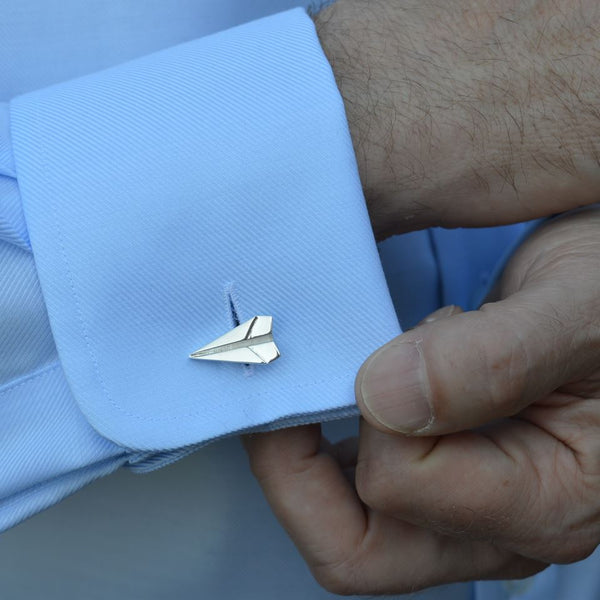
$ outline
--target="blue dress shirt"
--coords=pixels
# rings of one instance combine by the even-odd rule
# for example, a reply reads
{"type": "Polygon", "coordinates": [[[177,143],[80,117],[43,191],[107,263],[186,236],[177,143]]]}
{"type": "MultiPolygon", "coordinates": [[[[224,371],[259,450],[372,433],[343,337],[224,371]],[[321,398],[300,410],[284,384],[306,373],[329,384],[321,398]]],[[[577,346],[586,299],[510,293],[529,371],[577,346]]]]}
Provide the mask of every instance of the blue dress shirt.
{"type": "MultiPolygon", "coordinates": [[[[528,225],[488,230],[419,232],[374,245],[341,101],[309,17],[298,8],[224,31],[220,29],[286,7],[285,2],[230,3],[218,10],[210,2],[152,2],[142,10],[135,2],[45,3],[29,0],[5,11],[0,49],[7,54],[0,81],[0,223],[0,528],[4,530],[122,465],[144,472],[175,461],[206,443],[233,434],[356,415],[352,382],[360,364],[374,349],[400,332],[398,320],[408,326],[442,304],[457,303],[468,309],[478,306],[502,262],[528,229],[528,225]],[[233,327],[232,307],[241,322],[257,314],[274,315],[274,333],[283,358],[267,367],[192,362],[187,354],[233,327]],[[52,27],[35,28],[49,20],[52,27]]],[[[509,593],[499,584],[481,584],[482,599],[509,593]]]]}

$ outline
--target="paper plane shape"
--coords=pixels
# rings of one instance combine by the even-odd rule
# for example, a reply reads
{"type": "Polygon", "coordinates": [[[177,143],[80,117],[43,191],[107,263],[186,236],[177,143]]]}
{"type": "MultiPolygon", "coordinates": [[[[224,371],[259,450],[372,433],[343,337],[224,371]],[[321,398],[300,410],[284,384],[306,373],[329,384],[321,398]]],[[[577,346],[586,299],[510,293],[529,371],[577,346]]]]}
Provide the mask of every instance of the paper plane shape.
{"type": "Polygon", "coordinates": [[[276,359],[281,355],[273,339],[272,330],[272,316],[255,316],[212,342],[190,354],[190,358],[201,360],[212,360],[251,364],[256,363],[268,364],[276,359]]]}

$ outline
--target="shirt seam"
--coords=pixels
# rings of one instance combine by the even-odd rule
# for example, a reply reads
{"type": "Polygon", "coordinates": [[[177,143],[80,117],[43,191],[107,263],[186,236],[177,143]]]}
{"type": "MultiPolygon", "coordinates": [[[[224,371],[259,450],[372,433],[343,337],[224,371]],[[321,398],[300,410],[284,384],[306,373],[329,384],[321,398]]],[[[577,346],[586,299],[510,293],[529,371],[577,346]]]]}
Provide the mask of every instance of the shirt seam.
{"type": "Polygon", "coordinates": [[[59,361],[53,361],[53,362],[38,369],[11,381],[0,387],[0,397],[1,397],[11,392],[20,387],[27,385],[36,380],[44,377],[61,366],[59,361]]]}

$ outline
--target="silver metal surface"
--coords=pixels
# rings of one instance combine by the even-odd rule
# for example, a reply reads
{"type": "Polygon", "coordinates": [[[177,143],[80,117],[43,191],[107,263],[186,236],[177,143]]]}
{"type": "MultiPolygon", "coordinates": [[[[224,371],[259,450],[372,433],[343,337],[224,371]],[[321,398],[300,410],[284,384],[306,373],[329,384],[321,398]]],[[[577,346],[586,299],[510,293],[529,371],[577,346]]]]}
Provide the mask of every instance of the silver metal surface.
{"type": "Polygon", "coordinates": [[[191,359],[221,361],[251,364],[267,364],[277,359],[281,355],[274,341],[272,333],[272,316],[256,316],[189,355],[191,359]]]}

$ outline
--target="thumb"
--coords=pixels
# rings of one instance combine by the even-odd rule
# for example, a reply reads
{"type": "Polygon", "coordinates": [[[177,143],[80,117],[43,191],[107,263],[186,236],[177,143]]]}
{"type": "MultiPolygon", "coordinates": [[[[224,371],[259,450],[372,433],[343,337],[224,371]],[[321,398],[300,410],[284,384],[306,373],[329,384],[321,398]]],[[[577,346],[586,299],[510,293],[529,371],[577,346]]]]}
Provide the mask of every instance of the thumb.
{"type": "Polygon", "coordinates": [[[485,305],[478,311],[462,313],[455,307],[447,307],[436,312],[418,326],[388,343],[373,354],[360,369],[356,382],[357,401],[365,419],[380,431],[419,435],[438,435],[472,428],[515,413],[574,378],[585,365],[581,355],[572,313],[569,319],[561,320],[557,306],[565,308],[565,290],[559,286],[543,284],[529,287],[499,302],[485,305]]]}

